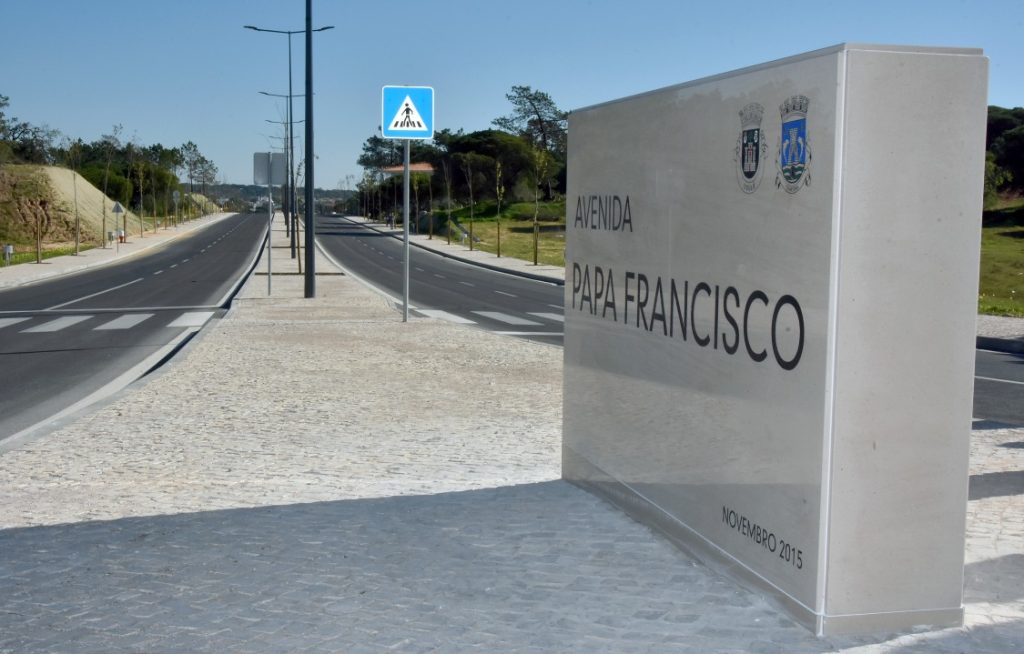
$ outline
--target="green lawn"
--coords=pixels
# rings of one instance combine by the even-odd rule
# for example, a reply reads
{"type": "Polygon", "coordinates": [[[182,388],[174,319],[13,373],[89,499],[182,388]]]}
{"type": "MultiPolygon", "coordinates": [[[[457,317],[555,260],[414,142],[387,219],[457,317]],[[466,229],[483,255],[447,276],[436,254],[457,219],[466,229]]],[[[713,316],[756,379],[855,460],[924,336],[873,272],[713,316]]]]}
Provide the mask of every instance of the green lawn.
{"type": "MultiPolygon", "coordinates": [[[[982,235],[978,308],[979,313],[1024,317],[1024,197],[1004,201],[997,209],[985,212],[982,235]]],[[[501,255],[533,261],[532,203],[518,203],[502,209],[501,232],[501,255]]],[[[565,202],[541,204],[538,261],[545,264],[564,266],[565,230],[565,202]]],[[[495,202],[484,202],[474,206],[473,234],[479,241],[473,247],[490,252],[497,252],[498,223],[495,219],[495,202]]],[[[468,206],[452,212],[454,217],[468,230],[470,222],[468,206]]]]}
{"type": "Polygon", "coordinates": [[[1024,197],[1006,202],[998,209],[984,213],[982,234],[978,310],[982,314],[1017,316],[1024,317],[1024,197]]]}
{"type": "MultiPolygon", "coordinates": [[[[74,245],[69,246],[53,247],[42,250],[42,259],[47,259],[60,256],[70,255],[74,253],[74,245]]],[[[17,252],[12,256],[11,265],[36,262],[36,251],[33,249],[29,251],[21,251],[17,252]]],[[[81,243],[79,250],[81,252],[97,247],[94,243],[81,243]]],[[[0,260],[0,265],[3,265],[4,261],[0,260]]]]}
{"type": "MultiPolygon", "coordinates": [[[[525,202],[502,206],[500,226],[501,256],[533,261],[533,227],[534,203],[525,202]]],[[[559,202],[541,203],[538,218],[539,231],[537,263],[558,266],[565,266],[565,200],[559,202]]],[[[496,204],[492,201],[477,204],[474,208],[474,217],[471,222],[469,207],[453,210],[452,217],[468,231],[472,225],[474,248],[497,254],[499,222],[496,217],[496,204]]],[[[436,214],[442,221],[447,213],[440,211],[436,214]]],[[[442,234],[434,238],[445,238],[442,234]]]]}

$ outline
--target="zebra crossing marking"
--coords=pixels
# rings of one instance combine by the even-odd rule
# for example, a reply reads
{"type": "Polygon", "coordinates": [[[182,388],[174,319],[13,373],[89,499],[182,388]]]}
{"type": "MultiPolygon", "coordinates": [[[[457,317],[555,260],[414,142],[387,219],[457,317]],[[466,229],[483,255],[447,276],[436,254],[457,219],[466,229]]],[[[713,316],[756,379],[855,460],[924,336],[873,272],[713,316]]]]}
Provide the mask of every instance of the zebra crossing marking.
{"type": "Polygon", "coordinates": [[[137,314],[126,314],[112,320],[94,328],[94,331],[107,330],[124,330],[129,329],[152,317],[154,313],[141,313],[137,314]]]}
{"type": "Polygon", "coordinates": [[[93,315],[76,315],[74,316],[65,316],[25,329],[20,333],[49,333],[59,331],[68,327],[93,318],[93,315]]]}
{"type": "Polygon", "coordinates": [[[216,313],[212,311],[201,311],[199,312],[187,312],[183,314],[177,319],[168,325],[168,327],[201,327],[216,313]]]}
{"type": "Polygon", "coordinates": [[[523,326],[532,325],[537,326],[542,325],[542,323],[500,312],[490,311],[472,311],[471,313],[510,325],[516,325],[523,326]]]}
{"type": "Polygon", "coordinates": [[[2,328],[23,322],[30,319],[26,317],[22,317],[20,318],[0,318],[0,328],[2,328]]]}
{"type": "Polygon", "coordinates": [[[528,312],[530,315],[544,319],[550,320],[558,322],[564,322],[564,315],[550,312],[528,312]]]}
{"type": "Polygon", "coordinates": [[[477,324],[473,321],[468,319],[446,311],[440,310],[417,309],[416,312],[430,318],[434,318],[457,324],[477,324]]]}

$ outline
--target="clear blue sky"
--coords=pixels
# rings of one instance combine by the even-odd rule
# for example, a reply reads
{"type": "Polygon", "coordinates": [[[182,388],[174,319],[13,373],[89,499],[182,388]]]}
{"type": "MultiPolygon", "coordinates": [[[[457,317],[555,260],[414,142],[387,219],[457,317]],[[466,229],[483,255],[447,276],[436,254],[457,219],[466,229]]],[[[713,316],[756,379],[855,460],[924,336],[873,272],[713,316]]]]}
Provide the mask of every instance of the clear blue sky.
{"type": "MultiPolygon", "coordinates": [[[[694,2],[667,0],[384,0],[314,0],[314,26],[334,25],[336,29],[315,35],[314,70],[317,187],[336,188],[347,175],[361,176],[355,159],[380,122],[380,86],[387,84],[429,85],[436,88],[436,127],[470,131],[488,128],[492,119],[510,111],[504,94],[515,84],[528,85],[548,92],[562,109],[573,109],[844,42],[983,48],[991,61],[989,103],[1008,107],[1024,105],[1024,7],[1020,0],[910,0],[782,3],[694,2]]],[[[284,118],[284,102],[257,95],[258,91],[287,92],[287,38],[242,29],[243,23],[281,30],[303,29],[305,0],[3,0],[0,93],[11,98],[10,114],[36,124],[47,124],[72,137],[95,140],[117,123],[142,143],[174,146],[193,139],[230,183],[251,183],[252,152],[269,150],[279,129],[263,120],[284,118]]],[[[304,38],[293,36],[295,94],[304,92],[304,38]]],[[[296,100],[296,119],[303,113],[302,98],[296,100]]]]}

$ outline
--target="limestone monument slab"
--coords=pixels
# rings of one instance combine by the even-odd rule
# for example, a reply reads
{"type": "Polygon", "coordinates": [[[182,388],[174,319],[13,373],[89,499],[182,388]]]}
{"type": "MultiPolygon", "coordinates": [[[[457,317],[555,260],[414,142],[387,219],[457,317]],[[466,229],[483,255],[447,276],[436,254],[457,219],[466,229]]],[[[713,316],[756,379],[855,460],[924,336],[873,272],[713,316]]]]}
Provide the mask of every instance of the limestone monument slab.
{"type": "Polygon", "coordinates": [[[962,578],[986,118],[987,60],[980,50],[846,44],[575,111],[569,117],[563,475],[659,528],[688,551],[769,592],[793,615],[820,635],[962,623],[962,578]]]}

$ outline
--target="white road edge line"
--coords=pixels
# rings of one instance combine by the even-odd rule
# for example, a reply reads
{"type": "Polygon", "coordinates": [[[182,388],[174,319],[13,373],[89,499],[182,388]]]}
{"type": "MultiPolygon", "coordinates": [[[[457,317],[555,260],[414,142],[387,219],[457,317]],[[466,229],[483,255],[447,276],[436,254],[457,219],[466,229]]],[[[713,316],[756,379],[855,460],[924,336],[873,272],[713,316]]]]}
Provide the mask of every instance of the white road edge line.
{"type": "Polygon", "coordinates": [[[564,332],[527,332],[505,331],[494,331],[493,334],[509,336],[541,336],[564,337],[564,332]]]}
{"type": "Polygon", "coordinates": [[[1004,383],[1018,385],[1024,385],[1024,381],[1009,380],[1003,379],[980,376],[976,375],[974,379],[978,379],[988,381],[1004,383]]]}
{"type": "Polygon", "coordinates": [[[45,309],[42,311],[51,311],[82,301],[131,285],[138,282],[143,281],[144,278],[139,278],[132,281],[116,286],[85,296],[60,304],[45,309]]]}

